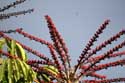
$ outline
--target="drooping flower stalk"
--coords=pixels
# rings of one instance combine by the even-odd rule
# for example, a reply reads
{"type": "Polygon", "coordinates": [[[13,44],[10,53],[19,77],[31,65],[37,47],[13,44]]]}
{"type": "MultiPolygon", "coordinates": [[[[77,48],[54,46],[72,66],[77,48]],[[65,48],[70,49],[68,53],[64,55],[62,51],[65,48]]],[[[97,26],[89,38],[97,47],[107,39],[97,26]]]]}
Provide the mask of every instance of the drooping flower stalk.
{"type": "Polygon", "coordinates": [[[68,50],[64,42],[64,41],[61,36],[56,29],[56,28],[53,22],[52,23],[52,19],[47,15],[45,17],[47,21],[49,30],[50,31],[51,39],[53,40],[54,44],[55,47],[57,51],[60,56],[61,61],[62,61],[63,66],[64,64],[65,72],[67,77],[67,81],[69,79],[68,72],[69,67],[70,69],[70,62],[68,52],[68,50]],[[69,66],[68,67],[67,69],[66,61],[67,61],[69,66]]]}

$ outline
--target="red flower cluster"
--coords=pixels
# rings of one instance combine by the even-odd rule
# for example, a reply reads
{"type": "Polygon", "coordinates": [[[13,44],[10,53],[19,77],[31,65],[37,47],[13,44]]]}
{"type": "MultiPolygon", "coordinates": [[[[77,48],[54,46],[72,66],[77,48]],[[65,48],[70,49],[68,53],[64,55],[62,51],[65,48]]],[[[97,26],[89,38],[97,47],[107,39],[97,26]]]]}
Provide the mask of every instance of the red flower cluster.
{"type": "MultiPolygon", "coordinates": [[[[108,63],[104,64],[100,64],[98,65],[96,64],[101,62],[100,61],[107,59],[113,58],[118,56],[122,56],[125,55],[125,50],[121,51],[118,51],[119,49],[124,47],[125,45],[125,40],[113,47],[103,54],[93,57],[97,52],[103,50],[101,49],[106,48],[106,46],[111,44],[119,39],[125,34],[125,30],[122,30],[108,39],[103,42],[99,45],[92,49],[92,45],[93,46],[95,41],[97,41],[97,39],[109,23],[111,21],[107,20],[99,27],[99,28],[89,41],[83,50],[80,56],[79,55],[78,63],[73,67],[70,65],[71,63],[70,57],[68,53],[68,48],[67,48],[63,38],[62,37],[59,33],[51,18],[47,15],[46,14],[45,18],[47,21],[48,26],[51,38],[53,42],[54,43],[51,43],[41,38],[36,37],[26,32],[24,32],[21,28],[15,29],[17,30],[0,31],[0,37],[2,37],[9,40],[11,40],[13,39],[5,34],[16,32],[31,40],[33,40],[47,46],[49,49],[52,59],[48,57],[47,57],[43,54],[42,54],[35,50],[23,44],[18,41],[15,41],[18,43],[26,50],[41,58],[41,60],[28,60],[27,62],[33,69],[35,71],[39,73],[47,73],[47,75],[49,75],[58,82],[61,83],[72,83],[76,81],[78,82],[93,83],[107,83],[124,81],[125,83],[125,78],[118,78],[108,79],[107,76],[96,73],[97,71],[111,67],[115,67],[121,65],[125,65],[125,59],[123,59],[108,63]],[[48,71],[48,72],[44,69],[43,65],[52,65],[58,69],[58,74],[60,75],[56,76],[52,73],[48,71]],[[82,79],[82,76],[88,76],[96,78],[98,78],[99,79],[92,80],[88,80],[82,79]],[[77,72],[78,71],[80,72],[77,72]]],[[[9,54],[4,52],[5,51],[0,50],[0,53],[7,56],[11,57],[9,54]]],[[[50,83],[54,83],[52,80],[50,83]]],[[[39,81],[42,83],[43,83],[43,81],[39,81]]],[[[13,56],[12,58],[14,58],[13,56]]]]}

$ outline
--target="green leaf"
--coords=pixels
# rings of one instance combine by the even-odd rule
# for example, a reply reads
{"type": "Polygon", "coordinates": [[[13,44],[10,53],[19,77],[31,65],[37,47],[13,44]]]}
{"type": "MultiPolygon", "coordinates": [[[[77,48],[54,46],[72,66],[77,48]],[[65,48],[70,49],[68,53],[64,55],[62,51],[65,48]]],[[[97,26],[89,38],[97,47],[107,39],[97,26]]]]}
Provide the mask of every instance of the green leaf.
{"type": "Polygon", "coordinates": [[[24,76],[22,76],[26,81],[27,79],[27,75],[28,77],[26,69],[23,63],[24,62],[19,59],[17,59],[18,66],[20,70],[20,73],[24,76]]]}
{"type": "Polygon", "coordinates": [[[59,73],[57,68],[53,66],[47,65],[45,67],[44,65],[44,70],[49,72],[55,75],[59,75],[57,74],[59,73]]]}
{"type": "Polygon", "coordinates": [[[42,74],[42,79],[46,82],[50,82],[50,78],[45,74],[42,74]]]}
{"type": "Polygon", "coordinates": [[[9,49],[10,47],[11,49],[11,45],[10,40],[6,39],[6,43],[9,49]]]}
{"type": "Polygon", "coordinates": [[[4,79],[5,75],[6,68],[7,64],[6,65],[6,60],[3,60],[2,65],[0,67],[0,81],[2,81],[4,79]]]}
{"type": "Polygon", "coordinates": [[[13,66],[12,61],[12,59],[7,59],[7,66],[8,78],[9,83],[12,83],[12,78],[13,80],[12,74],[13,76],[13,70],[14,70],[12,66],[13,66]]]}
{"type": "Polygon", "coordinates": [[[11,48],[10,53],[11,55],[15,55],[15,48],[16,44],[15,40],[12,40],[11,43],[11,48]]]}
{"type": "Polygon", "coordinates": [[[32,80],[36,79],[36,72],[33,71],[31,67],[27,64],[25,64],[27,63],[23,61],[24,67],[26,68],[27,78],[28,81],[34,81],[32,80]]]}
{"type": "Polygon", "coordinates": [[[6,44],[5,43],[5,39],[0,39],[0,45],[6,44]]]}
{"type": "MultiPolygon", "coordinates": [[[[4,43],[5,45],[5,39],[0,39],[0,50],[4,49],[3,48],[4,43]]],[[[1,53],[0,56],[1,58],[1,53]]]]}
{"type": "Polygon", "coordinates": [[[15,68],[14,77],[16,82],[20,79],[21,75],[20,77],[21,73],[20,75],[20,70],[18,66],[18,64],[16,60],[17,59],[13,59],[13,65],[14,63],[13,67],[15,68]]]}
{"type": "Polygon", "coordinates": [[[47,65],[46,67],[51,70],[55,72],[55,73],[59,73],[57,68],[56,67],[51,65],[47,65]]]}
{"type": "Polygon", "coordinates": [[[16,52],[18,56],[19,57],[24,61],[28,60],[27,59],[27,56],[25,51],[21,45],[17,43],[16,44],[16,52]]]}
{"type": "Polygon", "coordinates": [[[0,58],[0,65],[2,65],[3,60],[4,59],[0,58]]]}

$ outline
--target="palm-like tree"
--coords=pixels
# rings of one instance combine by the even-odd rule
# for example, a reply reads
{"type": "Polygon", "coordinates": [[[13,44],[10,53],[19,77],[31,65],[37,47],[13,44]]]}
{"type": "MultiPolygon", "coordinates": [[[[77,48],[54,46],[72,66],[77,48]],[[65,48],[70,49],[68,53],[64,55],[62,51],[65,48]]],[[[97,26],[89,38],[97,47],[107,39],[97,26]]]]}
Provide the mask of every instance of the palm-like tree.
{"type": "MultiPolygon", "coordinates": [[[[68,52],[69,51],[63,38],[58,31],[51,18],[47,15],[46,14],[45,18],[47,21],[51,39],[52,39],[53,43],[47,41],[41,38],[39,38],[28,33],[22,30],[22,28],[18,28],[15,30],[6,30],[8,31],[1,30],[0,33],[0,37],[5,39],[1,39],[0,44],[1,49],[0,53],[2,56],[0,60],[2,73],[1,71],[1,77],[0,81],[3,82],[7,80],[8,83],[17,82],[17,83],[21,83],[20,79],[21,81],[23,78],[23,83],[29,83],[32,81],[40,83],[55,83],[53,82],[62,83],[80,83],[78,82],[85,83],[102,83],[121,82],[121,81],[125,82],[125,78],[114,78],[110,79],[105,76],[106,75],[97,74],[97,71],[99,71],[103,69],[106,69],[110,67],[114,67],[125,64],[125,59],[121,59],[116,61],[104,64],[98,64],[99,62],[103,60],[125,55],[125,51],[119,51],[119,49],[124,47],[125,45],[125,40],[118,44],[114,47],[108,50],[108,51],[101,55],[93,56],[94,55],[99,51],[100,51],[107,46],[118,40],[122,36],[125,34],[125,30],[122,30],[108,39],[103,42],[99,45],[94,48],[92,48],[92,47],[97,40],[100,35],[104,30],[108,24],[109,24],[110,20],[106,20],[97,30],[91,38],[83,50],[75,66],[71,66],[71,57],[68,52]],[[14,39],[6,34],[13,33],[18,33],[23,36],[47,46],[50,52],[52,59],[51,59],[43,54],[29,47],[14,39]],[[30,52],[39,57],[40,57],[40,60],[31,60],[27,58],[27,54],[24,50],[24,49],[30,52]],[[82,77],[87,76],[98,78],[99,79],[91,80],[87,80],[82,77]],[[7,49],[3,50],[2,46],[6,44],[7,45],[7,49]],[[13,68],[12,64],[13,65],[18,69],[11,69],[13,68]],[[8,57],[7,58],[3,57],[4,55],[8,57]],[[18,71],[19,69],[20,67],[20,71],[18,71]],[[19,73],[18,74],[18,75],[15,74],[19,73]]],[[[0,11],[1,12],[5,11],[7,9],[25,1],[26,0],[19,0],[10,5],[6,6],[2,9],[0,11]]],[[[28,12],[24,12],[20,13],[16,13],[12,14],[0,15],[0,19],[5,19],[9,17],[25,13],[27,13],[28,12]]]]}

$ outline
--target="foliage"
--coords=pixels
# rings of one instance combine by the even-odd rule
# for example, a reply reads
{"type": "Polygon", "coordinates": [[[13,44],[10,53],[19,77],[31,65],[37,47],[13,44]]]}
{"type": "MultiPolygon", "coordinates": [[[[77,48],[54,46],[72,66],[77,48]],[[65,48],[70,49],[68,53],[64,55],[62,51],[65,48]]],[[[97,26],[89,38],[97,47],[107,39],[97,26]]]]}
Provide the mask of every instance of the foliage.
{"type": "Polygon", "coordinates": [[[1,43],[5,42],[4,44],[8,45],[7,46],[7,52],[3,52],[0,54],[4,54],[9,58],[5,58],[5,56],[2,60],[2,62],[0,66],[0,81],[3,83],[28,83],[26,82],[30,83],[36,78],[36,74],[28,64],[26,64],[27,58],[26,58],[27,56],[24,49],[17,43],[13,40],[11,41],[3,39],[0,40],[3,42],[0,42],[1,43]]]}

